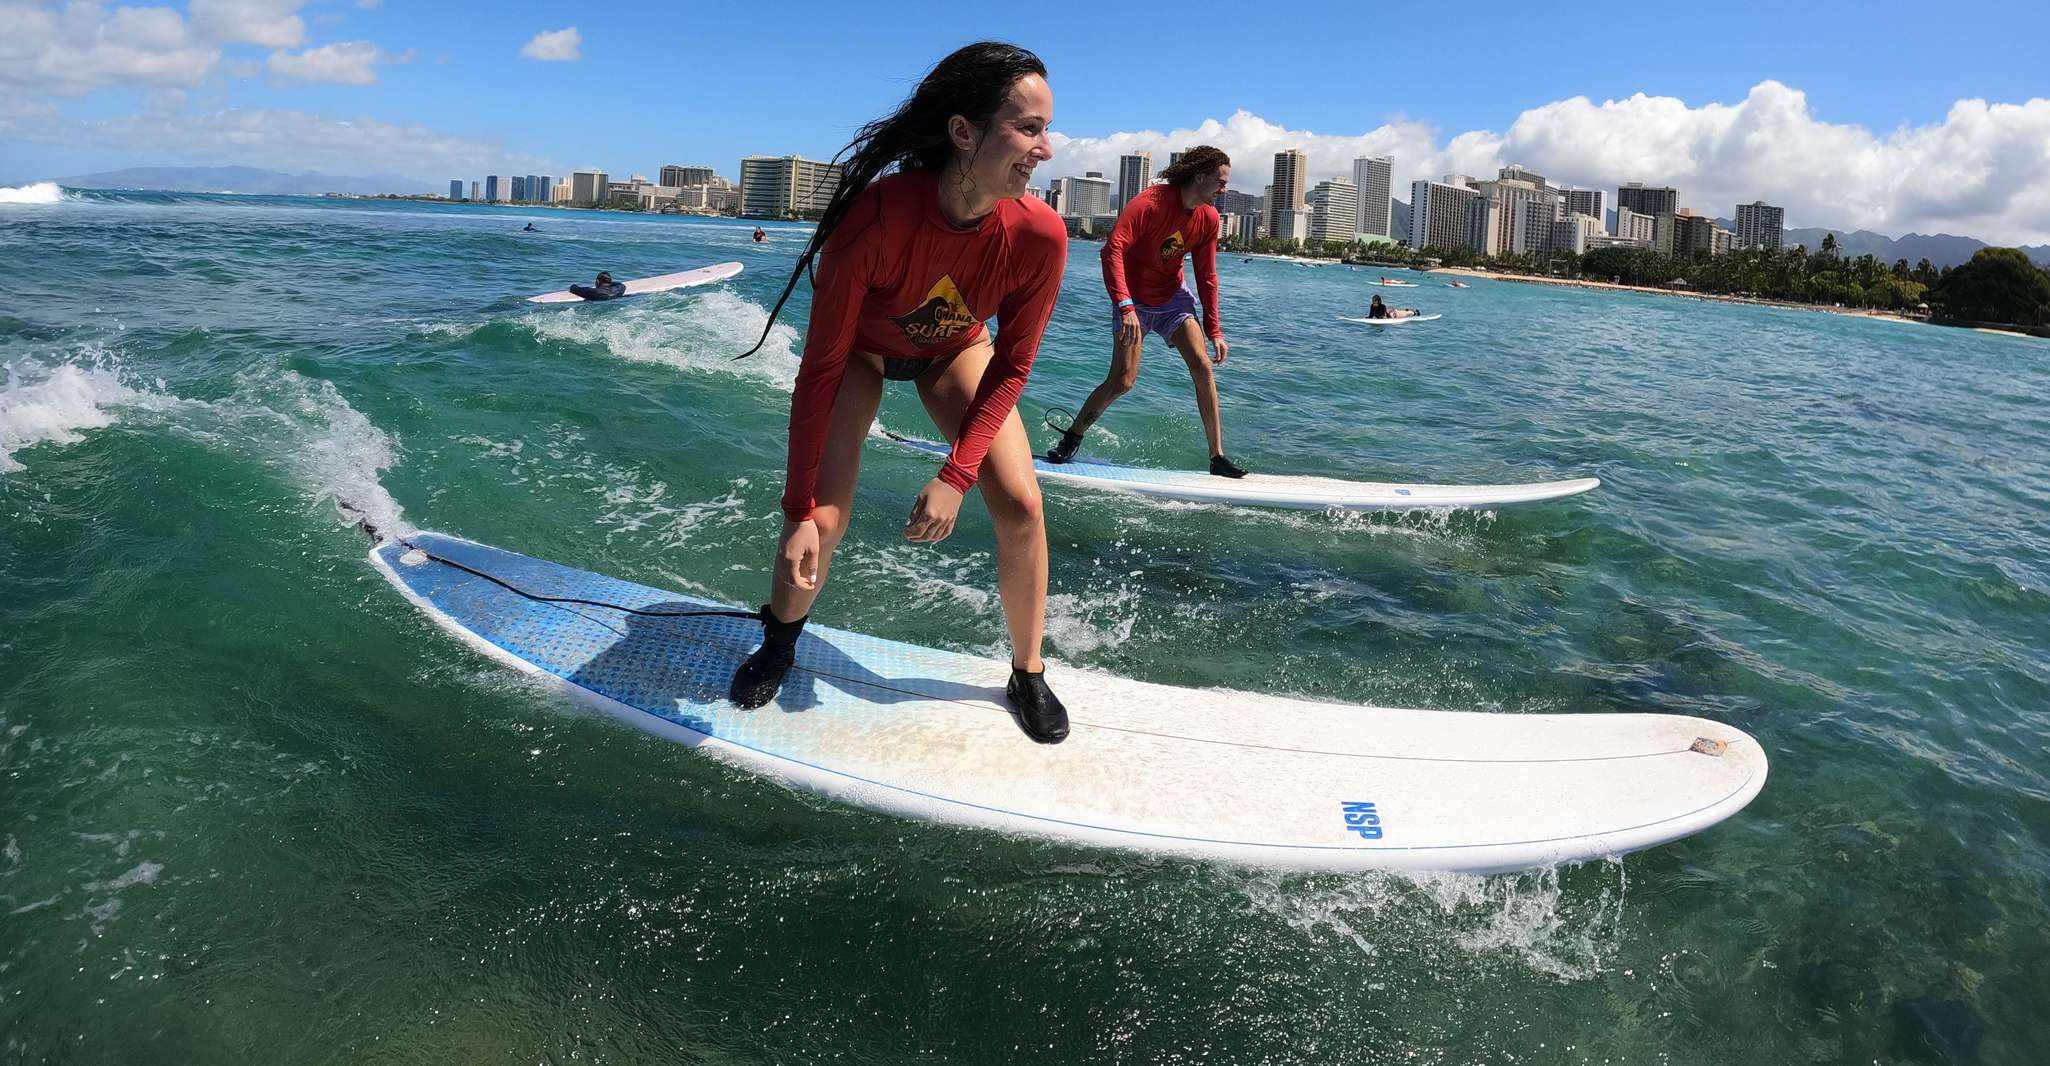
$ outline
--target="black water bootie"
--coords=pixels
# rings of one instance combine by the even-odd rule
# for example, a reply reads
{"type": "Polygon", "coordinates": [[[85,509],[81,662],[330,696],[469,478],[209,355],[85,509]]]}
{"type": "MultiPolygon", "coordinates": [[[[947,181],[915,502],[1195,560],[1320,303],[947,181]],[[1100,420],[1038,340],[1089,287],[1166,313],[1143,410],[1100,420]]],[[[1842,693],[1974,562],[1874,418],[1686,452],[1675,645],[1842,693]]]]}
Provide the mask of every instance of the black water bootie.
{"type": "Polygon", "coordinates": [[[767,604],[759,612],[764,628],[763,644],[739,666],[730,682],[728,697],[736,705],[744,709],[753,709],[765,705],[775,698],[785,675],[795,662],[795,645],[809,615],[789,623],[777,619],[767,604]]]}
{"type": "Polygon", "coordinates": [[[1043,744],[1060,744],[1069,734],[1069,724],[1065,707],[1045,683],[1044,671],[1030,672],[1014,667],[1005,694],[1023,731],[1032,739],[1043,744]]]}
{"type": "Polygon", "coordinates": [[[1211,456],[1209,471],[1212,475],[1236,479],[1245,477],[1248,471],[1239,467],[1222,454],[1211,456]]]}
{"type": "Polygon", "coordinates": [[[1058,464],[1069,462],[1078,450],[1083,440],[1083,434],[1070,429],[1064,431],[1060,440],[1046,451],[1045,458],[1050,462],[1058,464]]]}

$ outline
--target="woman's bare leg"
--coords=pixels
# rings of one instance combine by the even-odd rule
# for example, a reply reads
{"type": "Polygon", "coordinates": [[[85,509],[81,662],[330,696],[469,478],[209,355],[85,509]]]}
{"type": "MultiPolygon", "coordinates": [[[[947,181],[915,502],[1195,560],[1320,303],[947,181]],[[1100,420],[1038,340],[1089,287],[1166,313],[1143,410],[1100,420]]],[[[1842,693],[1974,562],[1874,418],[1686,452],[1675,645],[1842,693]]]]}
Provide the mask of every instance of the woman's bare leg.
{"type": "MultiPolygon", "coordinates": [[[[1021,419],[1014,409],[1000,428],[980,468],[978,483],[996,529],[999,591],[1013,649],[1012,666],[1035,673],[1044,669],[1040,649],[1044,633],[1048,577],[1048,555],[1042,501],[1034,470],[1031,446],[1021,419]]],[[[950,441],[956,434],[994,352],[986,339],[961,352],[948,367],[933,378],[919,381],[920,396],[937,429],[950,441]]]]}
{"type": "Polygon", "coordinates": [[[866,437],[878,410],[883,388],[880,359],[870,353],[852,353],[833,407],[815,489],[813,520],[820,534],[816,581],[810,590],[781,580],[780,567],[773,565],[771,609],[779,620],[792,621],[807,616],[824,586],[834,550],[848,527],[866,437]]]}

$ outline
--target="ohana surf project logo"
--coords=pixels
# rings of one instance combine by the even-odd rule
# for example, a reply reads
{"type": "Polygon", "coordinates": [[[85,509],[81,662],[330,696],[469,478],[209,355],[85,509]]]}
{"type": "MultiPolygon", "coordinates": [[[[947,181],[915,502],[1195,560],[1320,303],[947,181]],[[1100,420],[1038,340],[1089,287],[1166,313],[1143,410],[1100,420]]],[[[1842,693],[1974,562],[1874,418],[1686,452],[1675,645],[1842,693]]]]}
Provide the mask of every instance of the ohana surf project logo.
{"type": "Polygon", "coordinates": [[[1178,230],[1168,236],[1161,244],[1159,254],[1164,265],[1172,266],[1178,264],[1186,248],[1186,240],[1182,232],[1178,230]]]}
{"type": "Polygon", "coordinates": [[[966,304],[950,275],[943,275],[933,286],[918,307],[893,319],[915,346],[922,349],[951,340],[979,321],[966,304]]]}

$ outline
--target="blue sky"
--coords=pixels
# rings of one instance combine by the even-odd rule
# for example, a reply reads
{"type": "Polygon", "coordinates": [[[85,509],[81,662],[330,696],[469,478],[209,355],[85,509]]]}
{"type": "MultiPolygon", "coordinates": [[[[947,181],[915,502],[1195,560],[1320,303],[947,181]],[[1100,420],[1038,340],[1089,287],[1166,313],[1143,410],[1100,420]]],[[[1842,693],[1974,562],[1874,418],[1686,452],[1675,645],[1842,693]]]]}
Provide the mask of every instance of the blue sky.
{"type": "MultiPolygon", "coordinates": [[[[1596,104],[1644,93],[1698,109],[1739,104],[1763,81],[1800,92],[1807,118],[1884,140],[1902,130],[1942,125],[1959,99],[2016,105],[2050,95],[2050,4],[1902,5],[1723,4],[1532,9],[1528,4],[1465,4],[1421,25],[1399,5],[1300,5],[1285,19],[1265,5],[1192,3],[1150,7],[1141,15],[1077,19],[1077,4],[952,4],[893,19],[886,8],[841,2],[632,8],[510,2],[485,5],[384,0],[199,0],[165,6],[149,34],[127,26],[135,46],[115,57],[86,43],[107,40],[115,9],[0,0],[0,22],[39,16],[47,37],[0,49],[0,181],[38,178],[139,163],[217,163],[395,173],[426,179],[590,165],[651,173],[664,162],[704,162],[731,176],[748,152],[831,155],[856,125],[898,100],[927,65],[956,45],[986,35],[1019,41],[1048,60],[1057,99],[1055,130],[1086,143],[1136,131],[1184,129],[1244,111],[1282,130],[1353,139],[1402,121],[1431,131],[1433,151],[1403,142],[1417,167],[1441,165],[1462,132],[1506,134],[1526,111],[1583,95],[1596,104]],[[520,55],[534,35],[573,27],[576,59],[545,62],[520,55]],[[334,123],[391,127],[352,151],[334,123]],[[257,133],[227,129],[265,116],[257,133]],[[170,57],[150,67],[151,47],[170,57]]],[[[1571,174],[1595,185],[1623,180],[1623,175],[1571,174]]],[[[1554,169],[1581,165],[1567,154],[1554,169]]]]}

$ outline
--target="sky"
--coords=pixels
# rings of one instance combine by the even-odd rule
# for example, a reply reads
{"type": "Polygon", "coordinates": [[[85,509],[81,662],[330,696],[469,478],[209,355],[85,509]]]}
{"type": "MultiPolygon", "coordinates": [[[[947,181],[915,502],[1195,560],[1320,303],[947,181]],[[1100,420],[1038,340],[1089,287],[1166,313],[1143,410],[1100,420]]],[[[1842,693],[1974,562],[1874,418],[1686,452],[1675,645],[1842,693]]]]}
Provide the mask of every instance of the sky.
{"type": "Polygon", "coordinates": [[[663,163],[706,164],[733,178],[743,154],[833,155],[858,125],[890,109],[939,56],[975,38],[1008,38],[1041,54],[1055,92],[1056,158],[1041,169],[1043,179],[1113,168],[1118,152],[1213,142],[1235,156],[1234,187],[1258,193],[1280,148],[1308,150],[1313,180],[1349,173],[1354,155],[1393,155],[1400,198],[1411,180],[1522,164],[1565,184],[1608,189],[1629,180],[1678,186],[1682,204],[1724,218],[1756,198],[1786,207],[1788,225],[1970,234],[1997,243],[2050,243],[2050,4],[2000,1],[1946,5],[1738,3],[1553,7],[1467,2],[1421,20],[1399,5],[1301,4],[1281,18],[1267,5],[1189,2],[1155,7],[955,3],[889,22],[884,7],[841,2],[650,6],[343,0],[209,0],[133,4],[0,1],[0,184],[140,165],[244,165],[348,175],[393,174],[431,181],[592,167],[653,177],[663,163]]]}

